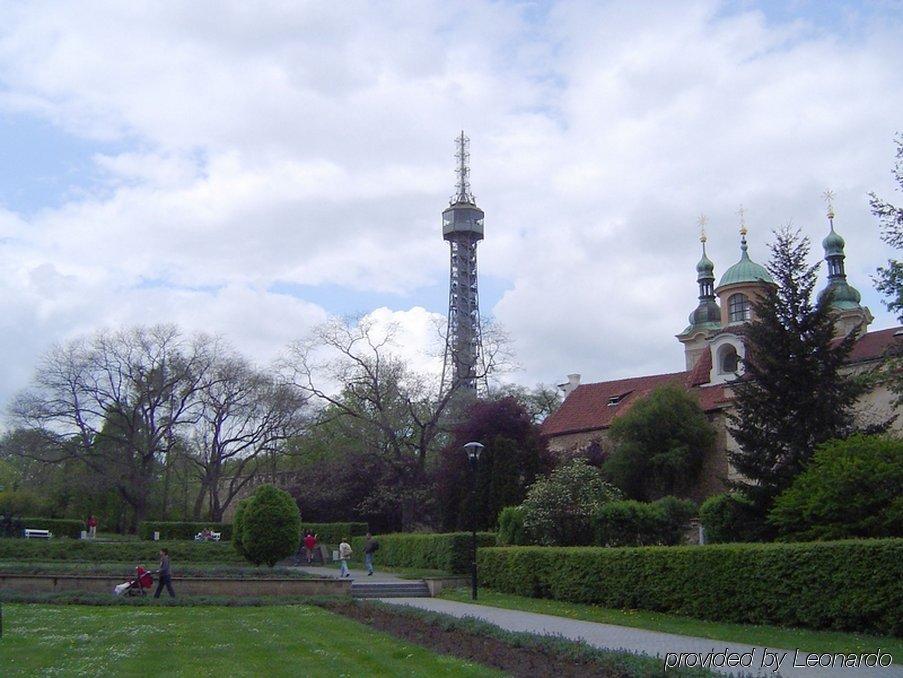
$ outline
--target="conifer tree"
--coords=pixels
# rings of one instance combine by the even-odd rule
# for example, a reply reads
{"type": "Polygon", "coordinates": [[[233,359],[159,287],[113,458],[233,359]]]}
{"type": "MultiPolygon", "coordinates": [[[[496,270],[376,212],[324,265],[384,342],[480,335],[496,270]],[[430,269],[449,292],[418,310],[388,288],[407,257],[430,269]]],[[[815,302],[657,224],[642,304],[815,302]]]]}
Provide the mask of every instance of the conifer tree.
{"type": "MultiPolygon", "coordinates": [[[[895,314],[898,322],[903,322],[903,260],[888,259],[887,266],[878,268],[875,288],[886,297],[885,304],[890,311],[895,314]]],[[[903,249],[903,207],[898,207],[880,198],[874,193],[870,193],[870,204],[872,212],[879,220],[882,241],[898,250],[903,249]]],[[[882,366],[875,375],[877,381],[886,381],[896,396],[896,406],[903,407],[903,342],[897,341],[888,350],[882,366]]],[[[895,140],[897,145],[896,160],[892,173],[901,190],[903,190],[903,134],[898,134],[895,140]]]]}
{"type": "Polygon", "coordinates": [[[813,303],[817,266],[807,264],[810,242],[797,231],[786,227],[777,232],[768,269],[777,284],[759,301],[754,303],[755,318],[746,328],[746,357],[743,361],[744,375],[734,385],[736,411],[731,417],[731,432],[741,449],[729,455],[732,464],[743,477],[733,485],[749,498],[763,518],[776,495],[785,489],[806,467],[816,447],[827,440],[844,437],[851,432],[853,424],[852,406],[863,388],[859,381],[840,372],[856,340],[856,331],[839,340],[834,340],[834,327],[829,294],[813,303]]]}
{"type": "MultiPolygon", "coordinates": [[[[898,250],[903,249],[903,208],[899,208],[871,193],[870,198],[870,206],[873,213],[879,220],[882,241],[898,250]]],[[[885,304],[890,311],[894,313],[899,321],[903,322],[903,262],[891,258],[886,267],[879,267],[875,287],[887,297],[885,304]]],[[[903,133],[896,137],[897,150],[896,155],[897,161],[892,173],[899,186],[903,190],[903,133]]]]}

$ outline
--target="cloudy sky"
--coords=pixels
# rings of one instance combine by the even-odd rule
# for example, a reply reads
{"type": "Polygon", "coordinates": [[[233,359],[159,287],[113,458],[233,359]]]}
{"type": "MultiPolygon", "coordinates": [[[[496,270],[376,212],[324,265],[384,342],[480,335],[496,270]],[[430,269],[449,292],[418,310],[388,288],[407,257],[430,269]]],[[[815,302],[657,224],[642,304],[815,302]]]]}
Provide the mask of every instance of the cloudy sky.
{"type": "Polygon", "coordinates": [[[454,186],[452,138],[463,128],[472,139],[472,188],[486,215],[486,237],[479,249],[481,303],[512,335],[522,370],[510,378],[524,383],[555,382],[573,370],[592,380],[683,369],[682,346],[674,339],[696,303],[697,215],[708,214],[709,252],[719,275],[738,258],[737,207],[746,206],[752,258],[764,263],[771,230],[791,220],[818,244],[826,231],[822,191],[836,190],[837,229],[847,240],[847,272],[876,317],[873,329],[894,325],[872,288],[870,274],[889,256],[867,207],[868,190],[903,202],[891,179],[894,133],[903,130],[903,5],[899,1],[693,2],[246,2],[0,2],[0,407],[27,382],[38,358],[51,344],[102,327],[163,321],[219,333],[262,362],[331,314],[369,313],[399,322],[412,351],[429,341],[432,314],[445,314],[449,252],[441,238],[440,215],[454,186]]]}

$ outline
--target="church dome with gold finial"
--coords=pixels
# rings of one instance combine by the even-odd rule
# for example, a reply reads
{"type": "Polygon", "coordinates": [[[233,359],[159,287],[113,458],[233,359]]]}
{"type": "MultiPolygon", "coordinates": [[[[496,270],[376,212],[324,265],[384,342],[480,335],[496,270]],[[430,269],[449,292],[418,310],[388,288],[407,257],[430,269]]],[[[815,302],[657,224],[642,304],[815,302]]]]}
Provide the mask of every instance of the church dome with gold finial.
{"type": "Polygon", "coordinates": [[[729,285],[762,282],[774,284],[772,277],[764,267],[750,259],[748,252],[748,245],[746,239],[747,230],[744,225],[741,229],[741,259],[725,271],[719,283],[719,288],[729,285]]]}

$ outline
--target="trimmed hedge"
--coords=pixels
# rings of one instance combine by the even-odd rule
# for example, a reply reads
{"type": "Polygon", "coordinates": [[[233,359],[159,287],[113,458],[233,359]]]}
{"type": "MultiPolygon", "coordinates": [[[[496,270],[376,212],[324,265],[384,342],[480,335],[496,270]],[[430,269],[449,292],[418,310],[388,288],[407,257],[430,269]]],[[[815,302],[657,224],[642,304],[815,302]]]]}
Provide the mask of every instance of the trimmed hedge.
{"type": "Polygon", "coordinates": [[[53,533],[54,537],[69,537],[75,539],[79,539],[82,531],[87,530],[84,520],[70,519],[54,519],[34,517],[24,517],[20,519],[22,523],[23,529],[44,529],[49,530],[53,533]]]}
{"type": "Polygon", "coordinates": [[[631,500],[614,501],[603,505],[593,517],[594,537],[594,544],[604,546],[627,546],[676,545],[682,543],[685,529],[696,510],[695,505],[689,501],[668,496],[651,503],[631,500]]]}
{"type": "MultiPolygon", "coordinates": [[[[433,534],[429,533],[400,533],[375,536],[381,547],[376,554],[376,558],[379,563],[390,566],[441,570],[450,573],[465,573],[470,570],[471,534],[463,532],[433,534]]],[[[495,546],[497,542],[495,533],[477,532],[477,547],[495,546]]],[[[353,559],[362,561],[365,537],[353,537],[351,543],[354,552],[353,559]]]]}
{"type": "Polygon", "coordinates": [[[715,621],[879,633],[899,636],[903,630],[903,587],[900,583],[900,564],[903,560],[903,538],[791,544],[731,544],[706,546],[617,548],[579,547],[509,547],[480,549],[477,557],[481,585],[503,592],[618,608],[651,610],[715,621]]]}
{"type": "Polygon", "coordinates": [[[143,541],[113,542],[100,542],[89,540],[52,539],[48,540],[0,539],[0,561],[9,560],[24,562],[74,561],[101,562],[131,562],[149,564],[157,561],[159,548],[168,548],[174,566],[187,562],[233,563],[245,563],[244,559],[226,543],[174,541],[149,542],[143,541]]]}
{"type": "Polygon", "coordinates": [[[368,523],[362,522],[311,523],[306,523],[302,521],[301,528],[302,539],[308,530],[316,535],[320,543],[331,545],[338,545],[342,539],[365,535],[369,528],[368,523]]]}
{"type": "Polygon", "coordinates": [[[231,523],[201,522],[181,522],[147,521],[139,523],[138,534],[141,539],[148,540],[153,540],[153,532],[160,531],[160,540],[194,540],[195,536],[206,528],[212,531],[221,533],[221,540],[231,540],[233,528],[231,523]]]}

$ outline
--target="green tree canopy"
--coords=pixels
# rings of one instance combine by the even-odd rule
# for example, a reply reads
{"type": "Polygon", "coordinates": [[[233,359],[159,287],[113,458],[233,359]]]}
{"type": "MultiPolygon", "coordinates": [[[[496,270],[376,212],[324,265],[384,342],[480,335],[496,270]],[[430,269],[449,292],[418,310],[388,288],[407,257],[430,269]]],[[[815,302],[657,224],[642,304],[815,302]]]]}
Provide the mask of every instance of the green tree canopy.
{"type": "MultiPolygon", "coordinates": [[[[903,208],[897,207],[871,192],[870,197],[870,206],[873,213],[879,220],[882,240],[898,250],[903,248],[903,208]]],[[[898,321],[903,322],[903,262],[891,258],[885,267],[879,268],[876,283],[877,289],[887,297],[885,303],[889,310],[897,316],[898,321]]],[[[903,189],[903,134],[899,134],[895,140],[897,146],[895,166],[892,173],[897,184],[903,189]]]]}
{"type": "Polygon", "coordinates": [[[670,495],[684,496],[694,487],[705,456],[714,443],[715,432],[695,398],[676,385],[666,385],[655,390],[646,398],[639,401],[627,412],[615,419],[610,430],[613,449],[602,469],[606,477],[630,499],[651,500],[670,495]]]}
{"type": "Polygon", "coordinates": [[[808,468],[776,500],[768,518],[769,522],[777,528],[780,538],[790,540],[816,540],[861,537],[903,537],[903,495],[899,492],[903,486],[903,440],[885,436],[856,435],[844,440],[835,440],[824,444],[817,449],[808,468]]]}

